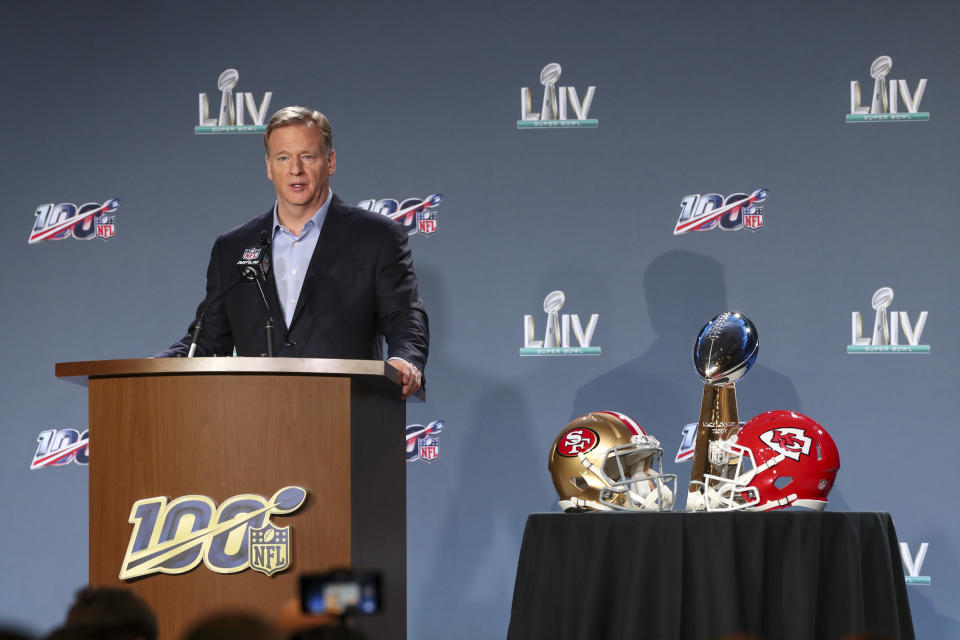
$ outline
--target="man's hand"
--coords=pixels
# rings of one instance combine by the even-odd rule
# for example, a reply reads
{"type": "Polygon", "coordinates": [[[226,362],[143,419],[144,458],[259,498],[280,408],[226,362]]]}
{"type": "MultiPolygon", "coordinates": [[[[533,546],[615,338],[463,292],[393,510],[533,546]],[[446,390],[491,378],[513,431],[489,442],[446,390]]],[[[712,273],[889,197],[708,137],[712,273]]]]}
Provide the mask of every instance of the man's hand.
{"type": "Polygon", "coordinates": [[[417,392],[420,388],[422,383],[422,375],[418,368],[410,363],[400,358],[391,358],[386,361],[400,372],[402,388],[402,398],[405,399],[417,392]]]}

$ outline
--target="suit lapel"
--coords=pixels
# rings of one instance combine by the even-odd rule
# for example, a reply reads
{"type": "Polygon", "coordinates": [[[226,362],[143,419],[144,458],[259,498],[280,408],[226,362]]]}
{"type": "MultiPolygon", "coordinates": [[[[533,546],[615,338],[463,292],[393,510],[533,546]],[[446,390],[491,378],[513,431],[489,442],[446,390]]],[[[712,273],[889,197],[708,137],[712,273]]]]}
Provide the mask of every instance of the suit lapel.
{"type": "Polygon", "coordinates": [[[321,229],[318,241],[309,265],[293,316],[289,326],[291,330],[309,299],[314,293],[319,276],[342,249],[346,238],[353,223],[352,213],[339,197],[334,194],[321,229]]]}

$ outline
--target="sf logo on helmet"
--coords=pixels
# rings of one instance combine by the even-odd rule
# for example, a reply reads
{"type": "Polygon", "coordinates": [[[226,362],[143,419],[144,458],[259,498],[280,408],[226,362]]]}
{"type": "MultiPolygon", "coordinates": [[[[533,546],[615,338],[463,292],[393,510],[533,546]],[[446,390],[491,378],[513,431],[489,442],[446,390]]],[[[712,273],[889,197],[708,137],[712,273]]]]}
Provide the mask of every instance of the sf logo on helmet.
{"type": "Polygon", "coordinates": [[[800,455],[809,455],[812,443],[812,439],[807,436],[802,428],[775,428],[760,435],[760,439],[772,449],[798,462],[800,455]]]}
{"type": "Polygon", "coordinates": [[[566,432],[558,442],[557,447],[557,451],[561,456],[570,457],[575,457],[580,453],[585,453],[596,447],[599,440],[597,433],[591,429],[587,428],[574,428],[566,432]]]}

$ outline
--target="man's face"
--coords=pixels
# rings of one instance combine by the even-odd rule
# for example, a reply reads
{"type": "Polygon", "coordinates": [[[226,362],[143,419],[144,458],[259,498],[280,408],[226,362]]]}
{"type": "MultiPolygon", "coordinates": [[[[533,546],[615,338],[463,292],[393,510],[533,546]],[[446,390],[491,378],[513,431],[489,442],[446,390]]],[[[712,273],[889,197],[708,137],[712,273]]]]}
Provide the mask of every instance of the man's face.
{"type": "Polygon", "coordinates": [[[334,150],[325,150],[323,135],[315,126],[293,125],[275,129],[269,137],[266,161],[268,177],[274,184],[278,202],[297,211],[315,212],[326,199],[329,179],[335,172],[336,162],[334,150]]]}

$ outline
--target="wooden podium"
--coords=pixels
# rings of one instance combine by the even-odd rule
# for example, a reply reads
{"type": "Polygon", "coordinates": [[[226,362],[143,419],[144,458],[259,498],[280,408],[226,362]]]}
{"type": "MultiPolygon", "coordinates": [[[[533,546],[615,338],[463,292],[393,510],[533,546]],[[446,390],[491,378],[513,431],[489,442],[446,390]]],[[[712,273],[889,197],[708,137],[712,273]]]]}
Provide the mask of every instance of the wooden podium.
{"type": "MultiPolygon", "coordinates": [[[[381,614],[356,617],[354,626],[371,639],[406,638],[405,468],[401,437],[405,423],[405,404],[401,399],[398,373],[383,361],[238,357],[149,359],[57,363],[56,376],[89,386],[89,422],[91,443],[89,525],[89,581],[92,586],[127,586],[153,606],[159,620],[161,640],[177,640],[190,625],[213,612],[244,610],[274,618],[285,603],[298,597],[298,575],[349,566],[383,572],[381,614]],[[247,494],[269,498],[288,485],[307,489],[306,502],[288,515],[270,515],[272,526],[289,528],[289,569],[269,576],[249,568],[233,573],[214,573],[205,562],[186,572],[173,575],[154,573],[126,581],[119,578],[134,527],[131,509],[136,501],[156,497],[208,496],[215,508],[231,497],[247,494]]],[[[178,531],[211,539],[192,515],[180,519],[178,531]]],[[[242,526],[227,541],[225,549],[237,553],[248,527],[242,526]]]]}

